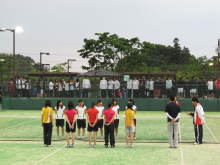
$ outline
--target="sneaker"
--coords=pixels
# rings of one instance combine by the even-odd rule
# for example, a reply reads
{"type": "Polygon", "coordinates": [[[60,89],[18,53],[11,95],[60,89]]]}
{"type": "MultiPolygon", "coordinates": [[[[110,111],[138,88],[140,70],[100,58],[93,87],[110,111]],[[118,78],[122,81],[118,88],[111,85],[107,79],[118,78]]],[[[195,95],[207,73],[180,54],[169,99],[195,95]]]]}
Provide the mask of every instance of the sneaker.
{"type": "Polygon", "coordinates": [[[70,145],[68,143],[65,148],[70,148],[70,145]]]}
{"type": "Polygon", "coordinates": [[[200,143],[194,142],[194,145],[198,145],[200,143]]]}
{"type": "Polygon", "coordinates": [[[108,145],[105,145],[105,148],[108,148],[108,145]]]}
{"type": "Polygon", "coordinates": [[[74,145],[73,144],[68,147],[70,148],[74,148],[74,145]]]}

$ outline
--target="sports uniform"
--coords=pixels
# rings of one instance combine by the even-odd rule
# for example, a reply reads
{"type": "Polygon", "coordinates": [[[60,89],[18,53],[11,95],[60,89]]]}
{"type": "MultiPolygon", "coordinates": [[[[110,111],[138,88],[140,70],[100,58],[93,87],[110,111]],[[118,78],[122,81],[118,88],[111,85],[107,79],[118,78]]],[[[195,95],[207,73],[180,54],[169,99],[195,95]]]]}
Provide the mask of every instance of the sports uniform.
{"type": "Polygon", "coordinates": [[[86,109],[87,109],[85,105],[83,107],[79,106],[76,106],[77,114],[78,112],[77,125],[78,129],[82,128],[86,128],[86,118],[85,113],[86,109]]]}
{"type": "Polygon", "coordinates": [[[103,114],[104,106],[97,106],[95,107],[99,112],[98,116],[98,120],[97,124],[98,128],[103,128],[103,115],[102,117],[103,114]]]}
{"type": "Polygon", "coordinates": [[[119,109],[120,109],[119,105],[116,105],[112,107],[112,110],[115,111],[116,116],[115,117],[114,124],[115,128],[118,128],[119,124],[119,109]]]}
{"type": "Polygon", "coordinates": [[[64,114],[65,106],[60,106],[62,107],[59,106],[58,108],[56,105],[54,109],[56,110],[56,127],[64,127],[64,114]]]}

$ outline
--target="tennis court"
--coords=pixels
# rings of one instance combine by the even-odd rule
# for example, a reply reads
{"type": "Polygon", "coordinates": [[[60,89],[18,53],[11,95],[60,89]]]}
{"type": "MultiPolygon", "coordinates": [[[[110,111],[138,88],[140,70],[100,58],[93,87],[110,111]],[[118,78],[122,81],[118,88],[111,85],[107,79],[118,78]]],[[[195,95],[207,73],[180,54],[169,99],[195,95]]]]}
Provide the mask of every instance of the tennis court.
{"type": "Polygon", "coordinates": [[[126,148],[124,142],[124,133],[123,112],[120,117],[121,119],[119,130],[119,137],[116,141],[116,148],[112,149],[108,149],[104,148],[103,139],[98,139],[98,143],[96,148],[88,148],[87,140],[76,140],[75,148],[65,148],[65,139],[57,138],[54,127],[52,147],[47,148],[43,147],[42,136],[42,128],[40,122],[40,111],[33,111],[10,110],[6,111],[0,111],[0,154],[0,158],[1,164],[31,165],[36,164],[42,165],[45,164],[63,165],[67,164],[96,165],[103,164],[118,165],[143,164],[170,165],[174,164],[187,165],[196,164],[203,165],[216,165],[220,160],[220,126],[220,113],[216,112],[206,112],[206,123],[204,126],[204,145],[193,145],[194,137],[194,132],[192,123],[192,119],[188,117],[186,113],[182,113],[181,126],[181,143],[178,149],[170,149],[168,143],[166,119],[164,113],[165,112],[139,112],[137,115],[137,137],[136,142],[133,148],[126,148]]]}

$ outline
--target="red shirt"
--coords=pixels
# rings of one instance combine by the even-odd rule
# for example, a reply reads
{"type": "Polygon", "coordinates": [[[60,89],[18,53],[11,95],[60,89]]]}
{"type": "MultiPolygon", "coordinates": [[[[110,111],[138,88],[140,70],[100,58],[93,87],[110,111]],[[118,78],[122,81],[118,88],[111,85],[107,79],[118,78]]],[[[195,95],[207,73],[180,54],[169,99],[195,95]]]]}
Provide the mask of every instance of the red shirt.
{"type": "Polygon", "coordinates": [[[115,113],[115,111],[110,108],[105,110],[104,110],[103,114],[105,117],[105,122],[108,123],[112,120],[113,123],[115,121],[111,119],[114,117],[115,113]]]}
{"type": "Polygon", "coordinates": [[[94,123],[99,112],[96,108],[90,108],[85,112],[88,114],[89,122],[93,124],[94,123]]]}
{"type": "Polygon", "coordinates": [[[74,117],[77,113],[78,112],[74,109],[68,110],[68,109],[64,111],[64,114],[66,114],[69,121],[69,122],[73,122],[74,118],[74,117]]]}
{"type": "Polygon", "coordinates": [[[220,89],[220,80],[216,80],[215,83],[215,85],[216,89],[220,89]]]}

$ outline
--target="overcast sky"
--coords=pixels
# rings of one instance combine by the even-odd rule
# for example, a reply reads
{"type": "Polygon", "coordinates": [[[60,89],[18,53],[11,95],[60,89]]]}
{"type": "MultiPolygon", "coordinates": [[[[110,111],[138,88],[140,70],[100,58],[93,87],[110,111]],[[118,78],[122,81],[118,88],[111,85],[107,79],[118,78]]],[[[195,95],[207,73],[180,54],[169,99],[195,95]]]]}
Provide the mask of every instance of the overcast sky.
{"type": "MultiPolygon", "coordinates": [[[[64,62],[71,57],[79,61],[72,63],[72,71],[82,71],[80,66],[87,62],[83,60],[78,56],[77,50],[81,48],[84,38],[92,38],[96,32],[106,32],[115,33],[121,36],[130,38],[134,37],[138,37],[143,41],[147,41],[160,44],[171,45],[174,37],[179,37],[181,45],[188,47],[195,56],[201,56],[205,55],[208,57],[214,56],[218,38],[220,38],[220,0],[0,0],[0,28],[4,27],[9,28],[19,25],[24,28],[23,34],[16,34],[16,53],[20,53],[26,56],[31,56],[37,62],[39,62],[39,51],[48,51],[54,55],[43,57],[43,63],[48,63],[52,65],[64,62]]],[[[12,53],[12,34],[4,32],[0,34],[0,52],[12,53]]]]}

